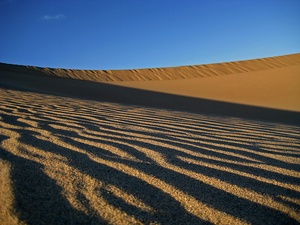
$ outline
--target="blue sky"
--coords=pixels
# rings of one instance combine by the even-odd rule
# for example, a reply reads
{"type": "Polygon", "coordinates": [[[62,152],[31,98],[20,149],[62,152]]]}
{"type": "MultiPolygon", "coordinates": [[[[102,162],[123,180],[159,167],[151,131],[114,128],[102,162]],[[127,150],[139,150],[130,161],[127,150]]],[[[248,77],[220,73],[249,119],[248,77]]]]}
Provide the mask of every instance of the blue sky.
{"type": "Polygon", "coordinates": [[[0,0],[0,62],[58,68],[89,69],[122,69],[179,66],[240,60],[296,53],[300,53],[300,0],[134,0],[0,0]]]}

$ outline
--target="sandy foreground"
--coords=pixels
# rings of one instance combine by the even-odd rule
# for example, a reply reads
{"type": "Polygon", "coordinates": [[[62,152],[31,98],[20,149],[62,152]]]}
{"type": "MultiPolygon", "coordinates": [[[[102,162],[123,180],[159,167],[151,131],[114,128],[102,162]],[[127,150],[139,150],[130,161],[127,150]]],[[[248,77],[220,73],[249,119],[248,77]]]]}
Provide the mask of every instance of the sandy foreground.
{"type": "Polygon", "coordinates": [[[119,71],[84,71],[17,66],[0,63],[0,224],[300,224],[300,54],[284,56],[236,62],[184,67],[119,71]]]}

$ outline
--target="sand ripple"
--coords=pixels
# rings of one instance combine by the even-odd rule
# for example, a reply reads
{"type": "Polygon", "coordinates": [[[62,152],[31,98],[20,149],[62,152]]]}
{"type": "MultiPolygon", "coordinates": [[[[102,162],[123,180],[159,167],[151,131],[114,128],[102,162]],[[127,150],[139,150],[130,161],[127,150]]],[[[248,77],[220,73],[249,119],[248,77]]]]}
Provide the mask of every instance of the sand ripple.
{"type": "Polygon", "coordinates": [[[41,94],[0,89],[0,166],[2,173],[1,193],[7,193],[6,204],[2,204],[0,215],[5,223],[52,224],[226,224],[298,224],[300,220],[300,128],[296,126],[225,117],[210,116],[111,103],[74,99],[41,94]]]}

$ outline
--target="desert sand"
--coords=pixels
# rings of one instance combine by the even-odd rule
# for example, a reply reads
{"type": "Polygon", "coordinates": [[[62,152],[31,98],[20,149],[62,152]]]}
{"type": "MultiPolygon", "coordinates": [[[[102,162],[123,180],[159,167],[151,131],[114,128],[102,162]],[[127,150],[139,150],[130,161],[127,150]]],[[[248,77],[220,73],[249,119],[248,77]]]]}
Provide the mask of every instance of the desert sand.
{"type": "Polygon", "coordinates": [[[300,224],[300,53],[278,57],[204,65],[149,69],[119,70],[71,70],[0,64],[0,224],[300,224]]]}

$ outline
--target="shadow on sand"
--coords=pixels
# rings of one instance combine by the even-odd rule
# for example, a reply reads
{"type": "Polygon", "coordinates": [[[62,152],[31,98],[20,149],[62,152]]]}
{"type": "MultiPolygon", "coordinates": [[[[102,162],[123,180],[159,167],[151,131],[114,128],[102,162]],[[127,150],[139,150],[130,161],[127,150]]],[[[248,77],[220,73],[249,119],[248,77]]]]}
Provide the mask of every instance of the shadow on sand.
{"type": "MultiPolygon", "coordinates": [[[[285,187],[262,181],[252,177],[258,177],[293,185],[299,183],[299,178],[257,167],[253,168],[245,163],[269,165],[275,168],[299,171],[299,164],[278,160],[277,155],[296,158],[300,155],[295,151],[276,151],[265,154],[267,150],[252,145],[251,137],[247,135],[247,130],[235,137],[233,132],[227,132],[231,128],[240,124],[224,124],[210,121],[206,124],[194,128],[190,126],[199,123],[196,117],[190,117],[188,125],[183,122],[164,134],[165,124],[174,118],[159,114],[155,119],[164,124],[160,126],[153,120],[143,124],[144,115],[138,113],[130,115],[130,111],[125,115],[120,111],[115,111],[115,115],[122,115],[122,121],[117,121],[118,116],[113,117],[115,123],[129,123],[145,129],[138,130],[113,126],[111,121],[107,121],[108,113],[102,107],[96,116],[89,110],[75,111],[73,117],[69,116],[62,103],[62,107],[52,111],[42,111],[38,105],[32,106],[29,97],[25,103],[11,98],[11,108],[3,108],[2,122],[16,125],[7,129],[20,135],[17,141],[36,148],[43,152],[59,155],[67,159],[71,167],[99,181],[116,187],[136,197],[156,211],[147,212],[130,204],[120,197],[104,189],[100,191],[101,195],[109,204],[144,223],[155,222],[161,224],[210,224],[185,210],[182,204],[165,191],[136,176],[131,175],[106,164],[95,161],[90,156],[92,155],[112,164],[121,164],[158,179],[164,182],[214,209],[253,224],[299,224],[296,220],[283,212],[239,196],[219,187],[206,183],[187,174],[165,167],[141,150],[148,149],[162,156],[167,163],[180,171],[186,171],[215,179],[219,181],[264,195],[270,196],[290,209],[299,210],[299,205],[276,198],[280,195],[293,199],[299,199],[300,192],[285,187]],[[132,160],[121,157],[118,153],[90,144],[98,142],[122,150],[139,160],[132,160]],[[16,106],[22,106],[23,114],[36,123],[36,131],[32,131],[31,125],[21,122],[19,114],[13,114],[16,106]],[[45,130],[62,142],[57,144],[47,140],[39,139],[38,131],[45,130]],[[233,143],[224,138],[225,135],[231,135],[239,140],[233,143]],[[66,124],[75,124],[71,131],[62,129],[66,124]],[[82,152],[75,151],[67,145],[81,149],[82,152]],[[203,164],[191,163],[182,159],[197,161],[203,164]],[[215,141],[209,141],[205,138],[215,136],[215,141]],[[231,171],[245,172],[244,176],[231,171]],[[160,132],[149,132],[154,127],[160,132]],[[85,128],[85,133],[77,127],[85,128]],[[254,175],[249,178],[245,174],[254,175]],[[182,126],[188,128],[182,131],[182,126]],[[222,131],[224,136],[218,136],[222,131]],[[209,129],[213,126],[214,132],[209,129]],[[172,133],[178,134],[175,138],[172,133]]],[[[93,82],[43,77],[3,73],[1,77],[0,87],[31,92],[45,93],[53,95],[124,104],[213,115],[243,118],[261,121],[270,121],[291,124],[299,124],[299,113],[206,100],[140,90],[93,82]]],[[[22,219],[31,224],[105,224],[105,220],[92,214],[93,207],[86,203],[91,212],[87,215],[73,208],[62,194],[62,188],[44,172],[42,163],[21,157],[5,149],[0,149],[0,158],[11,163],[13,168],[11,176],[14,182],[16,205],[22,219]]],[[[282,144],[284,136],[288,140],[300,138],[294,134],[283,134],[264,130],[265,126],[255,122],[251,129],[260,138],[282,144]]],[[[85,196],[77,196],[79,201],[86,202],[85,196]]]]}
{"type": "MultiPolygon", "coordinates": [[[[83,137],[78,133],[70,133],[52,128],[46,124],[40,123],[40,128],[46,130],[59,137],[63,142],[84,150],[88,155],[36,137],[37,133],[32,131],[21,132],[17,129],[10,130],[21,133],[18,142],[30,145],[45,152],[56,154],[68,159],[70,166],[97,180],[116,187],[138,198],[155,210],[155,213],[144,211],[128,203],[121,198],[104,189],[99,192],[108,203],[146,224],[150,221],[162,224],[211,224],[187,212],[181,204],[163,190],[151,185],[143,180],[101,163],[96,162],[89,157],[90,153],[109,162],[122,164],[130,167],[159,179],[194,198],[220,211],[254,224],[299,224],[294,219],[279,211],[237,196],[226,191],[195,179],[189,176],[161,166],[154,160],[140,153],[138,148],[146,148],[151,149],[164,156],[168,163],[183,169],[219,179],[228,183],[274,197],[280,194],[293,198],[298,198],[300,193],[289,189],[239,175],[205,166],[197,165],[184,162],[179,157],[206,162],[211,165],[227,167],[255,175],[288,183],[299,183],[299,179],[261,169],[257,169],[232,163],[209,159],[213,157],[225,158],[237,162],[244,163],[247,159],[206,150],[207,145],[200,144],[196,147],[191,147],[189,142],[180,145],[171,139],[169,144],[184,148],[195,153],[205,153],[207,157],[194,156],[171,148],[141,140],[126,140],[114,127],[110,127],[110,133],[114,133],[113,137],[107,138],[106,134],[97,134],[89,138],[83,137]],[[83,139],[94,142],[100,140],[104,144],[115,146],[117,142],[119,148],[137,157],[140,162],[124,159],[116,154],[95,146],[79,142],[83,139]],[[129,148],[133,144],[136,148],[129,148]]],[[[12,175],[14,182],[16,202],[16,206],[22,217],[29,224],[106,224],[103,220],[92,213],[86,215],[72,207],[62,195],[62,188],[55,183],[52,179],[45,174],[42,164],[17,156],[0,148],[0,158],[11,163],[13,168],[12,175]]],[[[256,159],[276,167],[299,170],[299,166],[291,163],[285,163],[275,160],[270,157],[263,157],[259,154],[251,153],[251,158],[256,159]]],[[[85,202],[85,196],[76,196],[80,201],[85,202]]],[[[10,121],[17,120],[17,116],[13,118],[3,117],[10,121]]],[[[223,149],[230,153],[235,153],[234,149],[223,149]]],[[[87,201],[87,209],[93,210],[87,201]]],[[[289,206],[293,208],[298,208],[297,204],[289,206]]],[[[210,149],[217,149],[212,143],[210,149]]],[[[149,138],[153,135],[148,133],[149,138]]],[[[249,156],[246,152],[244,156],[249,156]]]]}
{"type": "Polygon", "coordinates": [[[209,115],[234,117],[253,120],[274,122],[283,123],[294,125],[300,125],[300,113],[296,112],[259,107],[225,102],[175,95],[124,87],[103,83],[54,77],[20,74],[0,71],[0,87],[10,89],[43,93],[59,96],[78,98],[87,100],[91,100],[134,105],[145,107],[159,108],[180,111],[195,113],[199,113],[209,115]]]}
{"type": "Polygon", "coordinates": [[[12,165],[11,178],[13,180],[14,188],[15,206],[20,220],[29,225],[42,225],[55,224],[59,225],[70,224],[106,224],[102,217],[87,215],[75,209],[62,195],[62,188],[55,183],[56,182],[46,175],[41,164],[35,162],[12,154],[11,153],[0,148],[0,159],[7,161],[12,165]]]}

